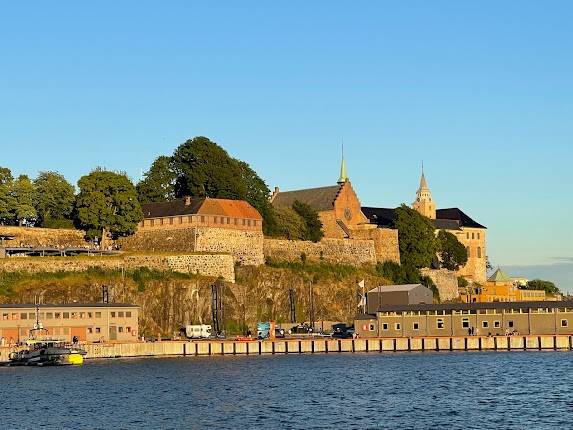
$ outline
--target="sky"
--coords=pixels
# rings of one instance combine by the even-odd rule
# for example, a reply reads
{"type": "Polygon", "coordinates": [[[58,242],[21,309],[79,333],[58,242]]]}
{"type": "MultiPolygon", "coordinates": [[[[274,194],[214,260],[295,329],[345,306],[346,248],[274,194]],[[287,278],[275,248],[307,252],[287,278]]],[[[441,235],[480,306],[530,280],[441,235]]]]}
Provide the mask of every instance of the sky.
{"type": "Polygon", "coordinates": [[[553,273],[573,290],[573,168],[573,29],[570,24],[573,8],[571,1],[393,2],[380,1],[198,2],[186,1],[154,2],[140,0],[115,2],[5,2],[0,9],[0,165],[34,177],[40,170],[59,170],[73,183],[96,166],[126,172],[136,182],[157,156],[171,154],[178,145],[193,136],[204,135],[219,143],[233,156],[248,162],[266,181],[270,188],[293,189],[334,184],[338,176],[342,140],[350,178],[364,206],[392,207],[414,201],[422,161],[437,207],[459,207],[488,229],[487,253],[493,265],[542,274],[549,279],[553,273]]]}

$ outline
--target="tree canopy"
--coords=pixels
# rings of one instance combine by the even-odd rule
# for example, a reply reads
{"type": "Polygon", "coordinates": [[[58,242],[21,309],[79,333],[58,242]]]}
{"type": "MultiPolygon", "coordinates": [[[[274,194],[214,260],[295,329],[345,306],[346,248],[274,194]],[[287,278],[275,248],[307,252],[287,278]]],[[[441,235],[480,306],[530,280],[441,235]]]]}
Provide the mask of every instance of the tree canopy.
{"type": "Polygon", "coordinates": [[[464,245],[459,242],[455,235],[444,230],[440,230],[437,236],[438,252],[440,258],[441,266],[449,270],[455,271],[467,263],[468,257],[467,250],[464,245]]]}
{"type": "Polygon", "coordinates": [[[415,210],[410,208],[403,203],[396,211],[396,219],[394,222],[394,228],[398,229],[398,233],[400,257],[403,265],[410,266],[417,268],[429,267],[435,260],[438,249],[437,240],[434,233],[435,227],[430,219],[420,214],[415,210]]]}
{"type": "Polygon", "coordinates": [[[176,199],[175,190],[175,184],[177,176],[171,165],[172,157],[164,156],[159,156],[152,164],[150,168],[144,175],[144,179],[139,182],[136,187],[140,203],[164,202],[176,199]]]}
{"type": "Polygon", "coordinates": [[[274,212],[276,223],[275,231],[276,235],[291,240],[303,240],[305,236],[306,225],[302,217],[295,212],[292,208],[276,208],[274,212]]]}
{"type": "Polygon", "coordinates": [[[60,173],[49,171],[40,172],[34,181],[34,185],[37,195],[37,202],[36,207],[38,218],[38,225],[46,227],[51,227],[64,225],[71,226],[71,218],[75,197],[75,189],[60,173]]]}
{"type": "Polygon", "coordinates": [[[76,199],[74,212],[77,227],[85,230],[88,238],[101,238],[104,242],[108,232],[113,238],[133,234],[136,230],[138,222],[143,218],[142,212],[135,188],[126,175],[98,169],[83,177],[78,181],[79,193],[76,199]]]}
{"type": "Polygon", "coordinates": [[[14,205],[14,201],[12,193],[13,179],[10,169],[2,167],[0,167],[0,223],[4,224],[12,222],[12,213],[14,205]]]}
{"type": "Polygon", "coordinates": [[[521,288],[532,290],[543,290],[549,294],[559,294],[560,292],[557,286],[553,282],[539,279],[533,279],[535,280],[528,281],[526,286],[521,288]]]}
{"type": "Polygon", "coordinates": [[[37,216],[36,206],[37,194],[33,184],[29,177],[26,175],[20,175],[13,183],[12,189],[13,201],[14,205],[12,211],[13,219],[21,226],[25,224],[34,224],[36,220],[37,216]]]}

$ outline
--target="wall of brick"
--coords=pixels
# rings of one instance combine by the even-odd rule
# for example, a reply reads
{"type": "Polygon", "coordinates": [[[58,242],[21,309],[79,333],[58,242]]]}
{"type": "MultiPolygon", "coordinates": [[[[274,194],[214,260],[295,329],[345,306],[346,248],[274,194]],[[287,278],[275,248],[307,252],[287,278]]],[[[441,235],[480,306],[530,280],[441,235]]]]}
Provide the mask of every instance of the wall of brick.
{"type": "Polygon", "coordinates": [[[369,240],[337,239],[329,239],[327,238],[317,243],[306,241],[294,241],[274,239],[264,239],[264,255],[278,260],[297,262],[301,262],[301,254],[305,254],[308,261],[324,261],[332,263],[359,265],[376,263],[376,254],[373,241],[369,240]]]}
{"type": "Polygon", "coordinates": [[[0,271],[10,272],[19,271],[25,271],[33,273],[44,272],[71,271],[84,271],[90,268],[117,269],[123,268],[129,270],[144,267],[159,270],[171,270],[186,273],[198,274],[203,276],[222,277],[229,282],[235,281],[233,256],[228,254],[199,254],[177,255],[127,255],[119,257],[34,257],[8,258],[0,260],[0,271]]]}
{"type": "Polygon", "coordinates": [[[442,302],[456,299],[459,297],[457,277],[458,276],[456,272],[443,269],[431,269],[425,268],[420,270],[421,275],[430,277],[437,287],[442,302]]]}
{"type": "Polygon", "coordinates": [[[121,238],[117,242],[124,251],[155,252],[193,252],[224,253],[231,254],[238,263],[246,265],[259,265],[264,264],[263,245],[263,234],[259,231],[238,230],[205,227],[185,228],[139,231],[131,237],[121,238]]]}

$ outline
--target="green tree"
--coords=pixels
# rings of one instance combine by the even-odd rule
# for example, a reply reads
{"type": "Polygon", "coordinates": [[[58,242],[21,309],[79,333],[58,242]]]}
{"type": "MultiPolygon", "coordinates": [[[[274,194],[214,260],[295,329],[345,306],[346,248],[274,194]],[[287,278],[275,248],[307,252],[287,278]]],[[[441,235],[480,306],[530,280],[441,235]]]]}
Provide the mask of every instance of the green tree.
{"type": "Polygon", "coordinates": [[[14,201],[12,192],[13,182],[13,177],[11,173],[10,169],[4,167],[0,167],[0,224],[10,223],[13,217],[12,210],[14,206],[14,201]]]}
{"type": "Polygon", "coordinates": [[[36,208],[38,217],[38,224],[45,227],[67,226],[71,227],[71,215],[75,199],[75,189],[62,175],[56,172],[48,171],[44,171],[39,173],[38,177],[33,181],[37,196],[36,208]]]}
{"type": "Polygon", "coordinates": [[[37,212],[35,208],[37,201],[37,195],[32,182],[27,175],[21,175],[13,182],[12,193],[14,205],[12,211],[14,220],[21,226],[25,224],[31,224],[35,222],[37,217],[37,212]]]}
{"type": "Polygon", "coordinates": [[[455,271],[466,264],[468,259],[467,250],[464,245],[459,242],[455,235],[444,230],[440,230],[437,236],[438,250],[442,267],[443,267],[449,270],[455,271]]]}
{"type": "Polygon", "coordinates": [[[303,239],[312,241],[317,242],[321,240],[324,235],[322,228],[322,223],[319,217],[318,212],[308,205],[297,200],[292,204],[292,209],[301,217],[304,222],[305,227],[303,239]]]}
{"type": "Polygon", "coordinates": [[[386,261],[382,263],[378,263],[376,270],[381,276],[395,284],[406,284],[421,283],[421,275],[419,270],[410,265],[403,265],[390,261],[386,261]]]}
{"type": "Polygon", "coordinates": [[[190,196],[235,199],[246,199],[247,188],[243,179],[241,170],[236,160],[229,156],[225,150],[205,137],[200,136],[189,140],[179,146],[175,151],[173,157],[173,168],[177,176],[175,184],[175,193],[177,197],[190,196]]]}
{"type": "Polygon", "coordinates": [[[437,242],[434,232],[435,228],[431,220],[403,204],[396,210],[396,219],[393,226],[398,230],[400,257],[403,265],[418,268],[429,267],[436,258],[436,253],[438,249],[437,242]]]}
{"type": "Polygon", "coordinates": [[[118,173],[96,169],[88,175],[84,176],[78,181],[79,193],[76,199],[74,212],[76,226],[86,231],[86,237],[91,238],[101,238],[104,247],[108,233],[113,238],[133,234],[136,230],[138,222],[143,218],[141,207],[137,197],[137,193],[134,186],[125,174],[118,173]]]}
{"type": "Polygon", "coordinates": [[[175,199],[175,185],[177,176],[171,164],[172,160],[169,156],[159,156],[153,163],[148,171],[144,175],[144,179],[139,182],[136,187],[140,203],[146,203],[170,201],[175,199]]]}
{"type": "Polygon", "coordinates": [[[549,294],[559,294],[560,292],[557,286],[553,282],[539,279],[533,279],[535,280],[528,281],[526,286],[521,288],[532,290],[543,290],[549,294]]]}
{"type": "Polygon", "coordinates": [[[274,210],[276,222],[275,233],[278,236],[291,240],[300,240],[304,239],[306,226],[304,221],[301,216],[296,213],[292,208],[278,208],[274,210]]]}

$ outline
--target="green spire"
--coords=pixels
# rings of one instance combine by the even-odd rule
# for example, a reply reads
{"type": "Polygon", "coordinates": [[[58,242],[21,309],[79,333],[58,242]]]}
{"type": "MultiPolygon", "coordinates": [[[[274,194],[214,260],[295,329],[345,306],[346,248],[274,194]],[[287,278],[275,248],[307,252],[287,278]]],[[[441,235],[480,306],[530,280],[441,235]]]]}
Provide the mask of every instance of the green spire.
{"type": "Polygon", "coordinates": [[[350,178],[348,178],[346,165],[344,157],[344,147],[342,144],[342,157],[340,171],[340,176],[338,180],[338,183],[342,183],[346,182],[350,178]]]}

